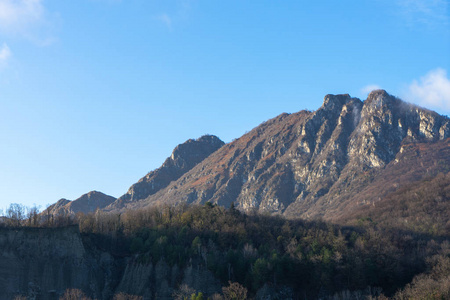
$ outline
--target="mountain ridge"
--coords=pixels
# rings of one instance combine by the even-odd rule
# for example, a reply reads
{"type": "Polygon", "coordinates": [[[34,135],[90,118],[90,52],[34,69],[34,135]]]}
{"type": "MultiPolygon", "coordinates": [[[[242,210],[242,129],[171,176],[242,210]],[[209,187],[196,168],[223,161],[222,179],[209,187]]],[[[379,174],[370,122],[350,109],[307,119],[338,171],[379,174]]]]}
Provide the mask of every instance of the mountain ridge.
{"type": "MultiPolygon", "coordinates": [[[[170,205],[212,202],[227,207],[234,203],[236,208],[245,212],[258,212],[310,219],[323,218],[329,220],[342,220],[349,216],[362,205],[373,205],[388,194],[383,187],[383,178],[391,178],[396,187],[387,189],[390,193],[400,188],[408,181],[420,181],[428,175],[446,171],[446,166],[450,165],[449,154],[450,119],[430,110],[405,102],[383,90],[373,90],[364,101],[346,94],[326,95],[321,107],[315,111],[301,111],[291,114],[283,113],[260,124],[249,132],[227,144],[212,135],[205,135],[195,140],[191,139],[177,146],[161,167],[150,172],[130,187],[125,194],[101,209],[112,212],[116,212],[162,204],[170,205]],[[418,149],[441,162],[440,166],[421,156],[418,149]],[[415,161],[413,166],[407,161],[415,161]]],[[[67,205],[62,198],[60,206],[67,205]]]]}
{"type": "Polygon", "coordinates": [[[225,144],[224,142],[214,135],[204,135],[197,139],[190,139],[183,143],[175,147],[172,153],[165,161],[161,167],[150,172],[139,180],[137,183],[133,184],[125,194],[120,197],[106,209],[115,209],[124,207],[127,203],[144,199],[164,188],[173,181],[176,180],[191,169],[200,162],[225,144]]]}
{"type": "Polygon", "coordinates": [[[204,203],[208,201],[228,207],[234,201],[238,209],[248,212],[253,211],[273,213],[293,217],[313,218],[322,217],[329,219],[341,208],[348,206],[349,199],[355,198],[360,190],[368,186],[375,175],[395,159],[403,145],[413,143],[430,143],[447,139],[450,133],[448,118],[431,111],[403,101],[382,90],[374,90],[364,102],[347,94],[339,95],[326,95],[322,106],[314,112],[302,111],[291,114],[282,114],[261,124],[243,136],[225,145],[163,189],[143,200],[130,203],[128,209],[136,208],[163,203],[204,203]],[[349,189],[356,190],[340,198],[337,192],[349,189]]]}

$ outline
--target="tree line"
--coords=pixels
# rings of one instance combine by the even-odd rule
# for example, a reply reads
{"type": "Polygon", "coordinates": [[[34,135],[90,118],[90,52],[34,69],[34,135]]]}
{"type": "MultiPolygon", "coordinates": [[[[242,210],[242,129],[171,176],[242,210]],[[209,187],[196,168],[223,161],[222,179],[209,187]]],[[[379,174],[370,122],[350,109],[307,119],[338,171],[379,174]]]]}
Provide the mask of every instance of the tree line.
{"type": "MultiPolygon", "coordinates": [[[[280,298],[305,299],[363,299],[368,296],[374,299],[426,299],[450,299],[450,245],[448,237],[432,235],[379,226],[371,222],[361,221],[358,226],[342,226],[319,221],[290,220],[282,217],[257,214],[243,214],[232,206],[228,209],[208,203],[202,205],[161,206],[128,211],[124,213],[108,213],[100,211],[90,214],[79,214],[75,216],[54,216],[36,213],[14,205],[8,209],[2,225],[10,227],[26,226],[37,227],[53,227],[77,225],[84,238],[90,240],[100,249],[116,256],[130,257],[142,264],[154,263],[163,260],[170,265],[176,265],[182,268],[194,263],[211,271],[221,282],[224,288],[233,286],[242,292],[240,297],[244,299],[255,297],[264,290],[269,290],[280,298]]],[[[202,291],[193,291],[184,286],[187,291],[181,299],[206,298],[202,291]]],[[[228,297],[224,292],[216,295],[206,295],[218,299],[239,299],[233,296],[228,297]]],[[[184,290],[181,285],[178,291],[184,290]]]]}

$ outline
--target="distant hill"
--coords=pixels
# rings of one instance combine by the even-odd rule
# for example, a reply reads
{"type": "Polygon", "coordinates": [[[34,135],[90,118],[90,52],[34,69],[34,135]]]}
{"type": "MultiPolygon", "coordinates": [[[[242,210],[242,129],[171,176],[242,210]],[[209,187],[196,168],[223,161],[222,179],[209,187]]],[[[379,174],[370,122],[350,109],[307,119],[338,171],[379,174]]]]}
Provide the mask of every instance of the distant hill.
{"type": "Polygon", "coordinates": [[[61,216],[74,215],[80,212],[85,213],[89,213],[94,212],[98,209],[103,209],[107,206],[114,202],[117,199],[97,191],[91,191],[72,201],[65,199],[61,199],[54,204],[48,207],[42,214],[45,215],[49,213],[54,216],[61,216]]]}

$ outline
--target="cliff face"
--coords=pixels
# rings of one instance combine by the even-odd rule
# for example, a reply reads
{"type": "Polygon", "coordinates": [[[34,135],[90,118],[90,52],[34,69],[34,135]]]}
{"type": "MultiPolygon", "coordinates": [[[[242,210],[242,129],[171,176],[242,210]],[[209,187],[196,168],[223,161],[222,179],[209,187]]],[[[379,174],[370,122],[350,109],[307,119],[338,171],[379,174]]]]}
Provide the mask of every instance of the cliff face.
{"type": "MultiPolygon", "coordinates": [[[[405,145],[421,143],[432,149],[434,144],[447,139],[450,135],[450,126],[449,119],[434,112],[404,102],[388,94],[383,89],[372,92],[364,102],[348,95],[325,95],[323,106],[314,112],[303,111],[292,114],[283,114],[262,124],[240,138],[222,147],[166,187],[129,207],[139,207],[161,203],[204,203],[208,201],[229,207],[233,201],[240,210],[265,212],[310,218],[323,217],[330,220],[345,207],[352,207],[352,202],[361,190],[369,188],[376,177],[387,172],[389,163],[401,160],[401,150],[405,145]]],[[[409,167],[420,169],[422,160],[419,155],[415,155],[419,165],[409,167]]],[[[439,172],[439,166],[430,166],[429,172],[439,172]]],[[[439,157],[448,165],[448,157],[441,153],[439,157]]],[[[382,197],[382,191],[378,191],[378,197],[382,197]]]]}
{"type": "Polygon", "coordinates": [[[0,299],[13,299],[16,294],[26,294],[30,296],[35,296],[43,294],[49,297],[54,296],[56,292],[68,286],[85,287],[89,286],[88,279],[94,279],[94,270],[86,262],[86,252],[80,237],[74,228],[69,229],[55,229],[51,231],[43,229],[24,229],[14,230],[0,229],[0,291],[0,299]]]}
{"type": "Polygon", "coordinates": [[[133,257],[116,257],[97,247],[91,242],[89,237],[82,237],[76,227],[46,229],[42,228],[0,229],[0,299],[10,300],[17,295],[24,295],[31,299],[59,299],[66,289],[73,288],[81,289],[92,298],[99,299],[112,299],[113,295],[120,292],[143,295],[147,299],[155,299],[156,295],[158,299],[172,299],[172,294],[180,284],[185,283],[195,289],[213,293],[220,290],[220,284],[208,270],[194,264],[182,269],[175,265],[171,267],[166,263],[161,261],[156,264],[137,263],[133,257]]]}

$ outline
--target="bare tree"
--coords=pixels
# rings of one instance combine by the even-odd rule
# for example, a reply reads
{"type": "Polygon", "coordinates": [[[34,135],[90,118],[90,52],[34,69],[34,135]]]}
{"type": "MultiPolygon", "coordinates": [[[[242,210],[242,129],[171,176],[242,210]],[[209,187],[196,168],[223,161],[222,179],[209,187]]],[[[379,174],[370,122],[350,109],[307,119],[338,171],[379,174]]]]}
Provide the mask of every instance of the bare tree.
{"type": "Polygon", "coordinates": [[[188,284],[183,284],[181,285],[180,285],[179,289],[172,294],[173,299],[178,300],[183,300],[190,299],[191,295],[195,293],[195,290],[187,285],[188,284]]]}
{"type": "Polygon", "coordinates": [[[223,287],[222,289],[224,296],[225,300],[243,300],[247,299],[247,290],[245,287],[238,283],[229,281],[229,286],[227,287],[223,287]]]}
{"type": "Polygon", "coordinates": [[[54,219],[53,216],[53,212],[52,214],[50,207],[52,206],[49,204],[47,204],[47,207],[45,211],[45,222],[47,227],[51,227],[53,224],[54,219]]]}
{"type": "Polygon", "coordinates": [[[113,300],[142,300],[143,298],[142,296],[132,295],[127,294],[122,292],[119,293],[114,295],[114,296],[113,300]]]}
{"type": "Polygon", "coordinates": [[[26,216],[25,211],[25,206],[16,203],[12,203],[9,207],[6,212],[6,215],[9,220],[10,225],[13,226],[20,227],[22,222],[26,216]]]}
{"type": "Polygon", "coordinates": [[[34,227],[38,226],[40,222],[39,207],[35,205],[33,207],[29,208],[27,214],[28,226],[32,226],[34,227]]]}
{"type": "Polygon", "coordinates": [[[91,300],[91,298],[87,297],[80,289],[76,289],[74,288],[72,289],[67,289],[64,294],[64,295],[59,298],[59,300],[91,300]]]}

